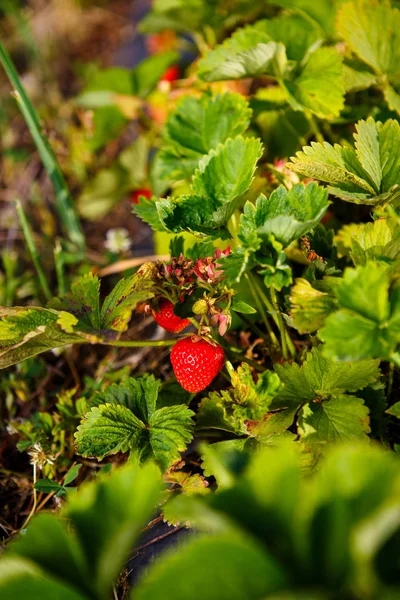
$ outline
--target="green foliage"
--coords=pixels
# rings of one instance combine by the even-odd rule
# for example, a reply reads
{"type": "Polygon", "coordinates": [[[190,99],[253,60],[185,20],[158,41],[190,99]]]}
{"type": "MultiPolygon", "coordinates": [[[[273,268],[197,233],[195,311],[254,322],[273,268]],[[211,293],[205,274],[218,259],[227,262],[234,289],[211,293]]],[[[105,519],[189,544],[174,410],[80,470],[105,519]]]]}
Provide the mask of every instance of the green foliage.
{"type": "Polygon", "coordinates": [[[325,353],[332,358],[347,361],[381,357],[389,358],[395,350],[400,338],[398,321],[399,309],[399,293],[397,287],[390,291],[390,277],[387,265],[377,262],[370,261],[366,266],[346,269],[343,278],[334,289],[338,302],[339,309],[329,316],[320,332],[320,336],[325,342],[325,353]]]}
{"type": "Polygon", "coordinates": [[[240,220],[238,236],[242,246],[236,247],[228,257],[222,259],[222,264],[227,278],[233,282],[238,282],[245,273],[253,268],[260,268],[259,272],[265,276],[265,282],[267,286],[272,286],[279,290],[291,283],[291,273],[290,268],[286,261],[286,255],[281,251],[298,238],[309,232],[320,220],[328,208],[327,192],[314,183],[308,185],[300,184],[295,185],[288,191],[282,186],[274,190],[268,200],[264,195],[260,195],[255,204],[248,201],[245,205],[240,220]]]}
{"type": "Polygon", "coordinates": [[[395,219],[388,219],[380,218],[372,223],[360,224],[353,228],[346,241],[346,247],[355,266],[365,266],[370,261],[380,261],[388,263],[393,263],[397,260],[400,250],[400,229],[395,219]]]}
{"type": "Polygon", "coordinates": [[[204,598],[204,588],[208,597],[222,599],[250,597],[264,598],[303,598],[311,599],[341,597],[385,598],[394,597],[399,593],[397,562],[399,531],[399,464],[395,456],[377,448],[359,445],[341,446],[330,451],[320,468],[310,478],[302,476],[301,455],[286,447],[279,450],[268,449],[254,456],[246,468],[218,493],[199,499],[177,497],[169,509],[184,522],[190,521],[196,528],[212,532],[194,539],[158,561],[132,592],[132,597],[141,598],[204,598]],[[241,579],[243,573],[252,573],[243,584],[241,579]]]}
{"type": "MultiPolygon", "coordinates": [[[[88,258],[57,238],[60,228],[49,209],[47,189],[41,195],[41,177],[30,189],[33,204],[26,212],[32,223],[28,246],[47,297],[56,282],[59,293],[46,308],[37,306],[38,287],[20,244],[5,252],[0,269],[0,368],[31,359],[5,373],[0,383],[6,427],[3,477],[20,493],[19,503],[5,502],[4,536],[25,524],[39,508],[52,508],[53,497],[64,506],[60,518],[50,512],[34,520],[0,563],[0,597],[87,599],[109,598],[124,562],[158,502],[166,522],[206,529],[144,574],[133,593],[135,598],[193,598],[381,599],[398,597],[399,477],[396,456],[399,452],[398,369],[400,365],[399,121],[393,116],[400,111],[398,10],[387,1],[276,0],[272,3],[236,0],[154,0],[141,29],[158,33],[147,44],[155,53],[133,69],[84,67],[85,87],[75,103],[67,97],[61,111],[41,106],[41,116],[54,135],[57,152],[76,193],[80,215],[99,222],[88,226],[88,258]],[[180,386],[160,355],[148,352],[119,356],[117,347],[171,347],[179,338],[163,332],[157,313],[163,306],[178,318],[190,318],[191,353],[184,357],[189,370],[199,337],[219,344],[226,355],[225,365],[209,389],[196,398],[180,386]],[[133,275],[140,258],[101,252],[102,235],[142,193],[134,212],[157,232],[154,255],[133,275]],[[154,460],[167,486],[160,499],[154,467],[130,468],[106,480],[103,475],[124,458],[115,454],[129,452],[132,465],[154,460]],[[74,453],[106,460],[96,485],[76,492],[75,484],[90,476],[90,460],[79,472],[74,453]],[[70,350],[34,360],[39,352],[77,343],[93,344],[86,353],[70,350]],[[109,296],[101,298],[98,272],[113,276],[109,296]],[[170,64],[179,64],[179,81],[158,83],[170,64]],[[17,465],[23,480],[14,472],[12,444],[30,457],[17,465]],[[33,499],[25,497],[33,466],[33,499]],[[331,451],[331,447],[345,441],[355,445],[331,451]],[[125,337],[128,328],[134,309],[138,319],[125,337]],[[55,266],[47,249],[55,246],[55,266]],[[372,447],[380,442],[386,454],[372,447]],[[19,505],[22,517],[11,514],[19,505]]],[[[14,131],[15,117],[0,118],[4,142],[5,181],[12,183],[23,164],[30,174],[30,154],[14,131]]]]}
{"type": "Polygon", "coordinates": [[[244,363],[237,370],[230,373],[233,387],[231,391],[212,392],[209,396],[203,399],[199,407],[197,422],[200,429],[216,428],[241,434],[247,434],[246,421],[262,419],[270,406],[272,398],[276,395],[279,385],[279,380],[276,374],[264,370],[255,384],[248,364],[244,363]]]}
{"type": "MultiPolygon", "coordinates": [[[[398,93],[398,76],[400,72],[399,62],[400,56],[399,45],[400,39],[399,35],[400,13],[397,8],[391,7],[389,3],[371,3],[364,0],[360,2],[350,2],[343,5],[338,14],[337,29],[346,42],[351,51],[360,59],[370,67],[377,76],[378,83],[391,110],[400,113],[400,97],[398,93]],[[381,32],[385,32],[384,37],[381,32]]],[[[375,84],[374,80],[366,82],[364,87],[375,84]]]]}
{"type": "MultiPolygon", "coordinates": [[[[114,205],[133,189],[146,187],[148,176],[148,160],[150,148],[148,137],[141,134],[134,142],[124,149],[110,167],[99,170],[94,177],[89,179],[83,188],[77,202],[80,215],[86,219],[93,221],[97,221],[106,215],[114,205]]],[[[109,124],[109,119],[106,119],[106,128],[109,124]]]]}
{"type": "Polygon", "coordinates": [[[194,176],[190,194],[174,198],[163,199],[155,202],[143,200],[134,208],[134,212],[159,230],[166,230],[176,233],[183,231],[191,231],[217,237],[225,237],[229,235],[226,228],[227,221],[239,205],[242,196],[250,186],[257,162],[261,155],[261,144],[256,138],[243,139],[240,135],[218,146],[216,150],[212,150],[200,160],[199,167],[194,176]]]}
{"type": "Polygon", "coordinates": [[[102,459],[107,455],[129,451],[137,455],[141,462],[153,457],[165,471],[179,456],[191,440],[194,424],[192,420],[193,412],[183,405],[170,406],[156,409],[156,405],[160,381],[151,376],[145,376],[138,379],[128,378],[123,383],[110,385],[104,392],[97,392],[90,402],[94,405],[84,418],[76,433],[77,449],[81,455],[102,459]]]}
{"type": "Polygon", "coordinates": [[[268,200],[265,196],[260,196],[254,208],[250,203],[246,205],[244,213],[247,217],[242,234],[243,238],[250,236],[249,226],[253,219],[257,235],[263,243],[268,240],[271,234],[285,247],[295,240],[309,232],[322,218],[329,204],[327,200],[327,192],[314,183],[305,186],[299,183],[287,191],[282,185],[274,191],[268,200]],[[254,209],[254,217],[249,215],[254,209]]]}
{"type": "Polygon", "coordinates": [[[313,44],[318,38],[318,32],[309,22],[301,28],[302,36],[297,35],[295,22],[298,26],[302,19],[297,17],[280,18],[275,23],[262,21],[256,24],[239,30],[199,61],[198,76],[207,82],[263,76],[269,76],[277,80],[286,94],[286,100],[295,110],[309,111],[323,118],[332,118],[338,115],[343,105],[343,97],[344,93],[342,65],[340,55],[332,48],[312,48],[313,44]],[[288,57],[300,61],[295,69],[288,57]],[[271,37],[280,41],[272,41],[271,37]]]}
{"type": "Polygon", "coordinates": [[[33,520],[25,535],[20,535],[0,562],[0,588],[2,597],[11,598],[21,597],[44,598],[62,598],[66,600],[76,600],[108,598],[115,580],[143,526],[151,514],[159,495],[160,487],[159,474],[153,464],[140,468],[129,465],[80,488],[78,493],[70,497],[61,515],[43,514],[33,520]]]}
{"type": "Polygon", "coordinates": [[[0,308],[0,330],[1,334],[0,351],[0,368],[4,368],[51,349],[60,347],[70,343],[78,343],[84,341],[80,336],[70,331],[66,332],[62,330],[58,324],[59,319],[65,319],[67,313],[36,307],[0,308]]]}
{"type": "Polygon", "coordinates": [[[359,121],[356,126],[355,141],[355,149],[341,146],[337,144],[333,146],[327,142],[321,143],[313,143],[292,157],[288,167],[308,177],[312,177],[328,184],[328,190],[331,194],[349,202],[374,205],[394,201],[398,196],[398,156],[395,150],[400,140],[400,127],[397,121],[390,119],[383,124],[370,117],[365,121],[359,121]]]}
{"type": "Polygon", "coordinates": [[[90,273],[79,278],[72,284],[70,292],[61,298],[56,298],[51,301],[52,308],[28,307],[1,308],[0,313],[0,368],[4,368],[50,349],[58,348],[67,344],[90,342],[99,343],[116,339],[120,333],[126,330],[133,311],[138,303],[152,297],[153,279],[140,272],[136,274],[120,280],[108,296],[100,309],[99,289],[100,285],[98,278],[90,273]]]}
{"type": "Polygon", "coordinates": [[[323,352],[324,348],[320,346],[311,350],[301,368],[296,364],[275,365],[275,369],[283,385],[279,392],[270,404],[270,409],[280,409],[287,412],[292,422],[295,411],[298,415],[298,432],[302,440],[308,443],[360,439],[366,439],[366,434],[370,433],[368,411],[363,400],[350,395],[376,382],[379,377],[379,361],[369,360],[347,363],[336,362],[324,356],[323,352]]]}
{"type": "Polygon", "coordinates": [[[277,77],[281,76],[286,63],[285,47],[271,40],[269,35],[252,26],[237,31],[220,46],[208,53],[199,63],[198,76],[208,82],[243,78],[248,77],[255,77],[259,75],[271,75],[277,77]]]}
{"type": "Polygon", "coordinates": [[[65,477],[63,484],[59,484],[53,480],[49,479],[41,479],[37,481],[34,487],[37,490],[41,492],[48,493],[55,492],[56,497],[61,497],[69,492],[77,490],[75,488],[67,487],[71,483],[78,477],[82,465],[78,464],[71,467],[68,471],[65,477]]]}
{"type": "Polygon", "coordinates": [[[77,103],[86,108],[94,109],[93,121],[94,125],[94,132],[89,142],[95,151],[120,135],[127,123],[127,116],[124,110],[124,103],[136,97],[138,108],[142,99],[146,99],[155,88],[167,68],[179,61],[179,54],[175,51],[169,51],[146,58],[132,70],[120,67],[113,67],[101,70],[96,68],[87,70],[89,71],[87,84],[76,99],[77,103]]]}
{"type": "Polygon", "coordinates": [[[170,113],[165,127],[164,138],[164,144],[158,156],[160,164],[160,177],[177,180],[191,177],[198,166],[200,159],[228,139],[244,133],[249,125],[251,113],[245,99],[238,94],[230,93],[213,96],[205,94],[198,98],[186,95],[174,111],[170,113]]]}
{"type": "MultiPolygon", "coordinates": [[[[294,327],[301,333],[309,333],[317,331],[324,324],[327,317],[336,307],[337,303],[335,297],[327,291],[323,291],[323,289],[318,289],[305,279],[298,278],[292,288],[290,297],[291,305],[291,316],[294,327]]],[[[313,284],[324,287],[318,282],[313,284]]]]}
{"type": "Polygon", "coordinates": [[[242,600],[267,597],[278,589],[284,586],[285,578],[277,563],[268,556],[257,542],[237,533],[230,533],[201,537],[194,543],[186,544],[179,554],[175,553],[158,568],[152,569],[152,579],[144,580],[134,594],[140,600],[152,599],[161,597],[182,600],[188,598],[208,598],[212,600],[227,599],[242,600]],[[191,573],[191,577],[182,577],[182,573],[191,573]]]}

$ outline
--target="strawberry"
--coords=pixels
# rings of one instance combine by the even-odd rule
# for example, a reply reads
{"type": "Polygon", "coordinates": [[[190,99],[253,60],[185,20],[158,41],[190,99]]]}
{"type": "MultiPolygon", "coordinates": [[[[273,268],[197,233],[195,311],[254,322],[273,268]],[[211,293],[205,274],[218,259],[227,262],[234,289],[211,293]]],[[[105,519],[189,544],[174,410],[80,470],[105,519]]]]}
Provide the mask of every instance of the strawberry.
{"type": "Polygon", "coordinates": [[[152,310],[153,317],[159,325],[168,331],[173,333],[177,333],[181,331],[189,325],[190,325],[190,321],[187,319],[182,319],[174,314],[174,306],[172,302],[165,298],[162,298],[159,303],[159,311],[152,310]]]}
{"type": "Polygon", "coordinates": [[[139,204],[139,199],[142,195],[143,196],[148,199],[152,198],[152,193],[150,189],[145,188],[141,188],[141,189],[134,190],[131,195],[131,202],[134,204],[139,204]]]}
{"type": "Polygon", "coordinates": [[[164,73],[160,79],[160,81],[164,81],[172,83],[173,82],[179,79],[180,75],[180,70],[178,65],[173,65],[167,69],[164,73]]]}
{"type": "Polygon", "coordinates": [[[184,389],[190,392],[195,393],[199,392],[206,388],[218,374],[224,365],[224,352],[221,346],[212,344],[205,340],[191,337],[187,337],[178,341],[174,346],[171,353],[171,362],[176,377],[178,381],[184,389]]]}

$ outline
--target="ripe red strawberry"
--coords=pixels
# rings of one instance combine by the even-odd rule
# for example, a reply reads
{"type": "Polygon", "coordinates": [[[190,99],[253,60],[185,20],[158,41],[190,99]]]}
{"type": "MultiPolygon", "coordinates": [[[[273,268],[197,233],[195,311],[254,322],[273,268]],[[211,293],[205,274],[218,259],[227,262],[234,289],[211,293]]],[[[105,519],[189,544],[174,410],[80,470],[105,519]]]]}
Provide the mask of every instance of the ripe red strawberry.
{"type": "Polygon", "coordinates": [[[197,340],[192,337],[187,337],[178,341],[174,346],[171,353],[171,362],[176,377],[178,381],[184,389],[190,392],[195,393],[199,392],[206,388],[218,374],[224,365],[224,352],[221,346],[212,344],[203,339],[197,340]]]}
{"type": "Polygon", "coordinates": [[[178,65],[173,65],[167,69],[164,73],[160,79],[160,81],[166,81],[171,83],[179,79],[180,75],[180,70],[178,65]]]}
{"type": "Polygon", "coordinates": [[[159,301],[159,312],[152,310],[153,317],[159,325],[168,331],[173,333],[177,333],[181,331],[189,325],[190,325],[190,321],[187,319],[182,319],[175,314],[173,309],[174,307],[173,303],[167,299],[164,298],[159,301]]]}
{"type": "Polygon", "coordinates": [[[131,202],[134,204],[139,204],[139,199],[142,195],[148,199],[152,198],[152,193],[150,189],[145,188],[141,188],[133,191],[131,197],[131,202]]]}

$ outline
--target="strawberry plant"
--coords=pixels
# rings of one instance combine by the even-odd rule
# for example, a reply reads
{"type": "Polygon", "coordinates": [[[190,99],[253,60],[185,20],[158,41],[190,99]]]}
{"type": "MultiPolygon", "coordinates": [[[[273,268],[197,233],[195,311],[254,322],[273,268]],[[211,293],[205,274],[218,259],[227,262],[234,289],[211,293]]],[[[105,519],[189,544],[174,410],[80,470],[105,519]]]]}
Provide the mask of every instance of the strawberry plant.
{"type": "Polygon", "coordinates": [[[97,598],[126,594],[120,572],[140,534],[164,520],[174,533],[193,526],[199,536],[135,579],[134,597],[286,598],[394,598],[397,593],[398,493],[400,325],[399,263],[400,257],[400,113],[397,48],[399,13],[396,2],[276,0],[272,2],[155,0],[138,28],[146,37],[150,55],[133,67],[81,66],[80,90],[58,110],[74,122],[72,134],[50,142],[11,57],[1,43],[0,59],[55,194],[43,204],[34,182],[30,182],[31,201],[10,191],[20,229],[19,244],[2,255],[0,275],[0,389],[5,427],[6,482],[17,487],[22,518],[6,519],[5,536],[17,537],[0,565],[0,584],[11,599],[31,582],[38,597],[97,598]],[[34,515],[54,500],[62,515],[34,515]],[[132,495],[137,512],[126,506],[132,495]],[[137,239],[151,243],[138,250],[137,239]]]}

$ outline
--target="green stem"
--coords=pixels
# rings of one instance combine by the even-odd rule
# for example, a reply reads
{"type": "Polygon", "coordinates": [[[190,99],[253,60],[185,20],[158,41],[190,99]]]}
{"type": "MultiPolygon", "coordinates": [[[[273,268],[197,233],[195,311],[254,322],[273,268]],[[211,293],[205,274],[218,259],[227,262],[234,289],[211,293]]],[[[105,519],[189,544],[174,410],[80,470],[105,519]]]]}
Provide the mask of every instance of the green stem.
{"type": "Polygon", "coordinates": [[[396,352],[391,355],[390,360],[395,366],[400,367],[400,353],[398,352],[396,352]]]}
{"type": "Polygon", "coordinates": [[[11,58],[6,50],[0,40],[0,61],[7,75],[10,82],[14,89],[13,94],[15,98],[31,134],[46,170],[54,188],[56,196],[56,208],[65,231],[70,240],[79,250],[83,252],[85,248],[85,241],[79,220],[74,210],[71,196],[54,153],[48,141],[42,132],[40,123],[37,114],[30,101],[27,95],[11,58]]]}
{"type": "Polygon", "coordinates": [[[271,296],[271,301],[268,299],[267,294],[262,288],[254,276],[254,284],[257,290],[257,292],[267,307],[269,312],[273,318],[275,323],[279,329],[281,337],[282,347],[282,352],[284,356],[287,355],[287,350],[293,356],[295,356],[295,348],[291,339],[288,333],[279,308],[274,288],[269,288],[269,292],[271,296]]]}
{"type": "Polygon", "coordinates": [[[295,355],[295,348],[286,327],[281,313],[276,294],[275,290],[272,286],[270,289],[271,298],[278,320],[278,326],[280,331],[282,346],[282,350],[284,358],[287,359],[289,354],[294,357],[295,355]]]}
{"type": "Polygon", "coordinates": [[[257,292],[256,284],[252,274],[247,272],[246,277],[249,284],[249,287],[255,303],[256,304],[262,319],[266,327],[270,337],[272,343],[277,346],[279,345],[275,333],[274,333],[268,320],[268,318],[263,306],[260,300],[259,294],[257,292]]]}
{"type": "Polygon", "coordinates": [[[100,344],[105,345],[117,347],[162,347],[175,345],[174,344],[178,341],[175,339],[171,340],[148,340],[142,341],[120,340],[103,342],[99,342],[100,344]]]}
{"type": "Polygon", "coordinates": [[[279,326],[279,322],[277,314],[275,308],[257,280],[256,276],[252,276],[252,281],[258,295],[262,300],[267,308],[270,315],[273,319],[276,325],[279,326]]]}
{"type": "Polygon", "coordinates": [[[41,264],[38,251],[34,242],[31,229],[22,207],[21,203],[18,199],[15,204],[18,217],[22,228],[26,243],[36,269],[43,292],[47,300],[51,300],[52,296],[46,277],[41,264]]]}

